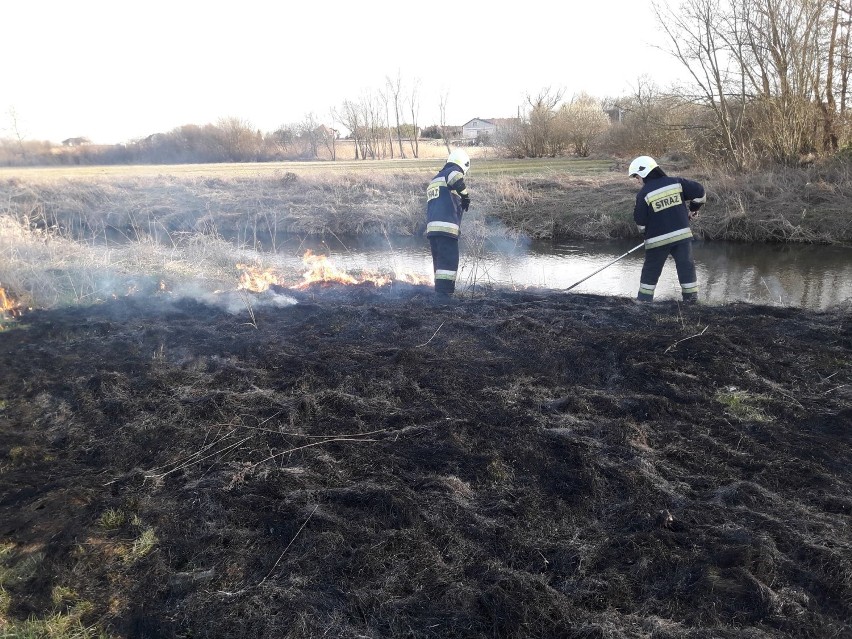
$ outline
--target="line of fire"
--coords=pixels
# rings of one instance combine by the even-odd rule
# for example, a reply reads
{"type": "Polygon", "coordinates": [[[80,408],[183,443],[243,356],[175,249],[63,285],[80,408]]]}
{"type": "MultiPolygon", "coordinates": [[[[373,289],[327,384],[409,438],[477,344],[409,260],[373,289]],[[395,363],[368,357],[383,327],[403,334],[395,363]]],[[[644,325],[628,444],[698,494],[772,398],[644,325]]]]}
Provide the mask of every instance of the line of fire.
{"type": "Polygon", "coordinates": [[[357,276],[332,264],[325,255],[315,255],[309,249],[302,258],[307,269],[302,276],[302,281],[289,285],[285,278],[270,268],[265,269],[240,263],[236,267],[242,271],[238,288],[255,292],[263,292],[274,286],[296,290],[304,290],[316,284],[333,284],[352,285],[371,284],[376,287],[386,286],[394,282],[401,282],[409,284],[432,284],[431,276],[424,276],[409,272],[401,272],[395,271],[392,275],[375,271],[363,271],[357,276]]]}
{"type": "MultiPolygon", "coordinates": [[[[236,269],[240,272],[237,290],[262,293],[270,289],[306,290],[315,285],[371,285],[375,287],[382,287],[396,282],[414,285],[432,285],[432,277],[404,271],[395,271],[391,273],[364,270],[356,275],[334,265],[325,255],[318,255],[309,250],[301,257],[306,268],[299,281],[289,283],[287,278],[272,268],[265,268],[237,262],[236,269]]],[[[0,319],[14,320],[20,317],[27,309],[2,287],[0,287],[0,319]]],[[[125,295],[132,295],[137,291],[135,286],[129,288],[125,295]]],[[[160,281],[160,291],[167,291],[167,283],[160,281]]]]}

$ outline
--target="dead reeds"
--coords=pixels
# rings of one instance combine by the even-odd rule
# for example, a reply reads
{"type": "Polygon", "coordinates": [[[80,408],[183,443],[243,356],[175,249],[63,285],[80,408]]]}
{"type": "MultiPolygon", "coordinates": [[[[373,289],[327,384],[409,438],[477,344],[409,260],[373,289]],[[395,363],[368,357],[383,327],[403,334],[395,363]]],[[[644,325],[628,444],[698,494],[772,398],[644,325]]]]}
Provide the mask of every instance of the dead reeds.
{"type": "MultiPolygon", "coordinates": [[[[429,175],[385,163],[371,171],[312,170],[299,175],[283,169],[259,173],[237,172],[232,174],[192,172],[118,173],[114,175],[34,173],[0,181],[0,281],[8,294],[23,304],[41,306],[87,302],[123,295],[133,290],[162,288],[162,282],[203,280],[209,283],[230,282],[240,253],[276,252],[281,237],[382,235],[388,238],[421,235],[425,224],[423,194],[429,175]]],[[[574,174],[540,165],[538,174],[491,171],[487,165],[468,179],[474,205],[465,220],[466,259],[474,260],[492,242],[516,242],[522,238],[562,240],[577,238],[597,240],[640,237],[632,218],[636,188],[622,173],[574,174]]],[[[709,172],[690,175],[707,185],[708,202],[693,226],[702,239],[756,242],[852,243],[852,223],[846,211],[852,188],[848,163],[828,165],[754,173],[746,176],[709,172]]],[[[488,274],[475,269],[474,286],[488,281],[488,274]]]]}

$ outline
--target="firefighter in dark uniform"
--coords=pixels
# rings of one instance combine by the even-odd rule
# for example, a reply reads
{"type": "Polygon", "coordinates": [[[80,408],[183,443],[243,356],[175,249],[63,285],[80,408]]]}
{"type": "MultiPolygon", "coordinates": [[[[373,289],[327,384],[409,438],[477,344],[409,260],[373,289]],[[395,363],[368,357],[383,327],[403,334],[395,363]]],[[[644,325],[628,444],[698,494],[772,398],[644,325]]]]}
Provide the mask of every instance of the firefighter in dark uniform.
{"type": "Polygon", "coordinates": [[[628,170],[628,176],[642,180],[643,185],[636,197],[634,220],[645,233],[645,255],[637,300],[648,302],[653,300],[654,292],[664,265],[670,254],[674,259],[684,302],[697,302],[698,286],[692,250],[693,235],[689,224],[706,200],[705,188],[698,182],[680,177],[670,177],[660,168],[654,159],[648,156],[640,156],[632,161],[628,170]]]}
{"type": "Polygon", "coordinates": [[[432,255],[436,295],[438,299],[449,299],[454,293],[459,261],[459,238],[462,215],[470,207],[470,199],[464,178],[470,167],[470,159],[463,150],[456,149],[449,154],[446,164],[432,179],[427,188],[427,219],[426,234],[429,240],[432,255]]]}

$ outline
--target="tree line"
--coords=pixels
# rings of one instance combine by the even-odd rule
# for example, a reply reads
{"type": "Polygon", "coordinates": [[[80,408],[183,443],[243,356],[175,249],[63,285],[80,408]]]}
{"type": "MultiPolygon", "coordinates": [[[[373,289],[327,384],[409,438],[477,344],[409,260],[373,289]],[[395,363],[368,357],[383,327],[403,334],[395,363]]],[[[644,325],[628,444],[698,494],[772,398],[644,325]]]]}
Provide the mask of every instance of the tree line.
{"type": "Polygon", "coordinates": [[[769,162],[793,164],[807,154],[832,154],[850,145],[850,93],[852,0],[684,0],[676,11],[657,12],[657,18],[669,40],[669,49],[688,71],[693,81],[666,99],[671,101],[673,110],[684,112],[663,120],[701,149],[704,154],[738,170],[769,162]]]}
{"type": "MultiPolygon", "coordinates": [[[[650,75],[641,75],[628,95],[600,99],[581,92],[565,100],[564,92],[547,87],[529,96],[496,135],[474,140],[510,157],[587,156],[595,152],[620,155],[681,153],[737,171],[769,164],[791,165],[850,151],[852,144],[852,119],[850,81],[852,73],[852,0],[684,0],[677,8],[655,9],[667,50],[681,63],[691,80],[679,86],[660,88],[650,75]]],[[[447,147],[457,143],[445,118],[448,94],[436,97],[440,121],[421,128],[419,83],[406,84],[400,74],[385,77],[385,85],[331,108],[325,122],[311,112],[301,121],[264,133],[237,116],[204,125],[190,124],[123,145],[62,147],[18,138],[0,140],[0,165],[77,163],[81,164],[235,162],[328,159],[373,159],[418,157],[424,135],[442,140],[447,147]]]]}

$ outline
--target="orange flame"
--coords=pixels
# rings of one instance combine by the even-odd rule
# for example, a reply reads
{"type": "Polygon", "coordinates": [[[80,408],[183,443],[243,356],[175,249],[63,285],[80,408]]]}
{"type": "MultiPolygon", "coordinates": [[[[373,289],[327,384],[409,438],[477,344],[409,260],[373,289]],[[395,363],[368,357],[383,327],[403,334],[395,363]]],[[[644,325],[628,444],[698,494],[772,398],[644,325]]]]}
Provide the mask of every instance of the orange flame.
{"type": "Polygon", "coordinates": [[[303,289],[308,287],[314,283],[321,282],[325,283],[334,282],[345,284],[358,284],[359,282],[356,278],[350,275],[345,271],[337,268],[330,263],[325,255],[314,255],[309,249],[303,257],[303,263],[309,268],[303,275],[304,281],[291,287],[295,289],[303,289]]]}
{"type": "Polygon", "coordinates": [[[280,285],[280,278],[270,269],[262,270],[258,267],[239,263],[235,266],[244,272],[239,277],[238,289],[247,290],[254,292],[262,292],[266,290],[273,284],[280,285]]]}
{"type": "Polygon", "coordinates": [[[263,292],[273,285],[300,290],[307,288],[316,283],[335,283],[349,285],[356,285],[364,283],[370,283],[379,288],[395,281],[413,284],[432,284],[431,278],[409,272],[395,272],[393,276],[377,272],[364,271],[357,277],[335,266],[323,255],[315,255],[309,249],[302,258],[307,270],[302,276],[302,281],[288,286],[283,277],[271,269],[265,269],[240,263],[235,266],[243,271],[240,277],[238,288],[255,292],[263,292]]]}
{"type": "Polygon", "coordinates": [[[425,276],[409,271],[396,271],[394,275],[395,281],[419,285],[433,285],[433,281],[432,276],[425,276]]]}
{"type": "Polygon", "coordinates": [[[20,304],[10,297],[2,287],[0,287],[0,315],[5,315],[13,318],[22,315],[23,309],[20,304]]]}

